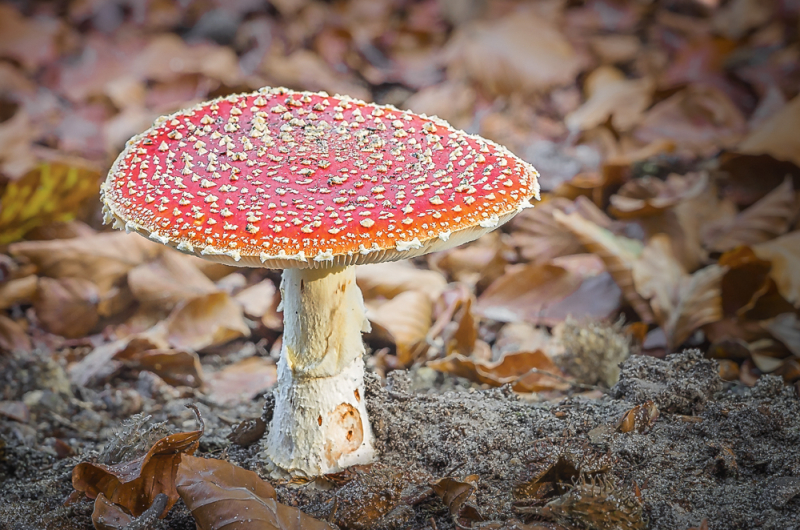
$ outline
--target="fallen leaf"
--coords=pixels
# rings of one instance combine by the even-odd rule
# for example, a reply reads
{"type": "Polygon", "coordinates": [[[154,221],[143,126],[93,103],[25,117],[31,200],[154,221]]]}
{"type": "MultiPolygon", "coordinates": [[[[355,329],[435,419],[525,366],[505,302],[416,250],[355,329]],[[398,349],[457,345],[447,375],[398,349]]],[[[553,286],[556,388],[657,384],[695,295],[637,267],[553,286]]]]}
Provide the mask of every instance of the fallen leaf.
{"type": "Polygon", "coordinates": [[[626,79],[623,73],[611,66],[601,66],[587,76],[585,83],[587,98],[581,107],[570,113],[564,119],[569,131],[576,132],[588,130],[609,121],[616,131],[623,132],[630,130],[638,124],[651,101],[654,84],[651,79],[626,79]]]}
{"type": "Polygon", "coordinates": [[[122,366],[121,362],[116,360],[118,356],[132,358],[145,351],[161,349],[165,349],[169,347],[165,340],[157,336],[149,335],[145,333],[131,335],[99,346],[78,362],[69,367],[67,371],[71,382],[80,386],[94,386],[102,376],[106,376],[115,372],[122,366]]]}
{"type": "Polygon", "coordinates": [[[408,479],[403,471],[379,464],[370,466],[366,469],[353,471],[352,466],[336,476],[326,475],[325,478],[335,483],[340,482],[349,475],[349,480],[335,492],[333,509],[328,519],[343,528],[355,530],[369,530],[379,525],[381,518],[401,504],[403,490],[408,484],[408,479]]]}
{"type": "Polygon", "coordinates": [[[207,394],[212,401],[224,405],[230,405],[238,403],[245,403],[262,394],[274,386],[277,381],[277,369],[273,360],[260,357],[250,357],[227,366],[222,369],[207,376],[207,394]]]}
{"type": "Polygon", "coordinates": [[[708,185],[708,179],[706,173],[695,173],[684,176],[672,174],[664,181],[654,177],[647,176],[630,181],[623,185],[619,192],[610,198],[611,205],[609,209],[612,214],[621,219],[627,219],[651,216],[659,214],[683,201],[696,197],[705,190],[708,185]]]}
{"type": "Polygon", "coordinates": [[[733,147],[742,137],[746,129],[746,122],[741,112],[724,93],[710,86],[696,85],[689,85],[689,87],[654,105],[645,115],[633,133],[637,140],[647,143],[666,139],[673,142],[678,148],[700,156],[710,156],[722,148],[733,147]]]}
{"type": "Polygon", "coordinates": [[[32,351],[32,345],[30,339],[24,329],[16,322],[4,315],[0,314],[0,350],[7,352],[22,353],[26,353],[32,351]]]}
{"type": "Polygon", "coordinates": [[[780,302],[775,298],[779,297],[775,283],[770,277],[771,263],[757,257],[750,247],[743,246],[725,253],[719,258],[718,265],[726,267],[727,271],[722,279],[721,285],[723,313],[727,316],[745,318],[749,312],[764,313],[765,305],[775,309],[786,308],[790,310],[794,308],[786,301],[780,302]]]}
{"type": "Polygon", "coordinates": [[[155,525],[160,514],[164,511],[169,500],[167,496],[163,493],[156,495],[152,505],[148,509],[135,519],[121,509],[121,507],[112,503],[100,492],[95,500],[92,516],[92,521],[96,530],[129,530],[151,528],[155,525]]]}
{"type": "Polygon", "coordinates": [[[796,125],[800,120],[800,97],[796,97],[764,123],[756,130],[752,132],[737,145],[735,150],[740,153],[756,155],[768,154],[779,160],[788,161],[800,166],[800,141],[796,133],[796,125]]]}
{"type": "Polygon", "coordinates": [[[622,433],[635,432],[641,434],[647,433],[651,428],[653,424],[659,416],[659,411],[653,400],[649,400],[644,403],[635,407],[627,412],[620,420],[617,425],[617,430],[622,433]]]}
{"type": "Polygon", "coordinates": [[[129,68],[141,78],[165,82],[171,81],[188,74],[200,74],[234,87],[242,77],[235,52],[230,48],[207,42],[202,42],[190,44],[176,34],[166,33],[152,37],[144,48],[137,53],[129,68]]]}
{"type": "Polygon", "coordinates": [[[95,326],[99,319],[98,311],[99,295],[97,288],[91,281],[81,278],[63,278],[55,279],[43,277],[38,280],[37,290],[33,303],[37,317],[47,331],[68,338],[79,338],[88,334],[95,326]]]}
{"type": "Polygon", "coordinates": [[[461,480],[451,477],[446,477],[435,481],[431,483],[431,487],[436,495],[439,496],[443,503],[448,509],[458,527],[463,527],[462,521],[471,522],[480,522],[484,520],[474,505],[469,502],[474,500],[474,495],[477,490],[479,478],[479,475],[468,475],[461,480]]]}
{"type": "Polygon", "coordinates": [[[431,300],[436,300],[448,283],[440,272],[418,269],[405,262],[387,262],[389,263],[374,264],[359,266],[356,271],[357,283],[363,294],[365,300],[380,298],[392,298],[405,291],[416,290],[427,294],[431,300]]]}
{"type": "Polygon", "coordinates": [[[800,261],[800,231],[793,231],[778,238],[752,246],[752,250],[759,258],[771,262],[772,268],[770,274],[776,283],[780,294],[788,301],[796,306],[800,306],[800,269],[797,265],[800,261]]]}
{"type": "Polygon", "coordinates": [[[432,323],[433,304],[428,295],[418,290],[412,290],[403,292],[381,305],[377,310],[370,312],[369,319],[386,329],[391,335],[396,345],[398,362],[403,366],[409,366],[428,348],[425,340],[432,323]]]}
{"type": "Polygon", "coordinates": [[[30,275],[24,277],[10,280],[4,283],[0,284],[0,310],[5,310],[16,304],[26,304],[31,302],[36,293],[38,284],[38,278],[34,275],[30,275]]]}
{"type": "Polygon", "coordinates": [[[176,488],[176,477],[183,455],[192,455],[197,448],[204,429],[199,413],[200,430],[172,434],[157,441],[144,456],[114,465],[86,462],[79,463],[72,471],[72,484],[76,491],[83,492],[89,498],[94,499],[101,493],[111,502],[123,507],[134,516],[139,516],[152,505],[158,494],[167,494],[168,502],[161,516],[162,519],[179,498],[176,488]]]}
{"type": "Polygon", "coordinates": [[[465,78],[476,81],[492,94],[527,93],[543,92],[558,86],[571,84],[584,65],[584,58],[579,55],[561,32],[556,22],[539,14],[533,9],[521,9],[502,18],[486,21],[477,21],[459,28],[448,44],[445,53],[449,55],[448,78],[452,79],[465,78]]]}
{"type": "Polygon", "coordinates": [[[18,61],[29,71],[33,72],[39,67],[55,62],[58,55],[58,40],[64,31],[63,23],[58,17],[25,17],[13,4],[0,5],[0,33],[3,37],[0,41],[0,56],[18,61]]]}
{"type": "Polygon", "coordinates": [[[476,313],[486,318],[503,322],[526,321],[533,323],[538,322],[540,314],[551,305],[560,301],[577,290],[582,282],[582,277],[563,268],[549,264],[541,265],[526,265],[513,268],[489,286],[478,299],[475,309],[476,313]]]}
{"type": "Polygon", "coordinates": [[[647,323],[654,322],[654,316],[649,305],[637,291],[634,285],[632,271],[634,263],[642,253],[643,247],[639,241],[616,235],[575,213],[569,215],[556,211],[553,217],[572,232],[587,250],[596,254],[602,259],[608,272],[620,288],[625,299],[634,309],[642,320],[647,323]]]}
{"type": "Polygon", "coordinates": [[[214,292],[184,301],[178,304],[164,321],[158,324],[151,332],[165,339],[174,349],[198,351],[213,346],[222,344],[236,338],[250,336],[250,330],[245,321],[242,308],[225,292],[214,292]]]}
{"type": "Polygon", "coordinates": [[[52,160],[45,160],[16,180],[7,181],[0,190],[0,244],[7,244],[22,238],[28,231],[37,226],[59,221],[69,220],[80,206],[90,197],[96,196],[99,186],[99,171],[86,162],[61,156],[52,160]]]}
{"type": "Polygon", "coordinates": [[[794,189],[800,189],[800,167],[791,162],[779,160],[769,155],[751,155],[732,152],[725,152],[719,158],[719,181],[724,196],[740,207],[747,207],[755,203],[780,186],[787,176],[792,178],[794,189]],[[758,174],[758,179],[752,176],[758,174]]]}
{"type": "Polygon", "coordinates": [[[165,250],[155,260],[139,265],[128,272],[128,285],[133,295],[141,304],[169,311],[180,302],[199,296],[219,291],[214,283],[194,266],[194,261],[177,251],[165,250]]]}
{"type": "Polygon", "coordinates": [[[726,269],[718,265],[711,265],[690,275],[685,271],[672,254],[669,238],[662,235],[656,235],[650,241],[633,267],[633,277],[636,288],[643,298],[649,300],[656,320],[664,331],[667,341],[667,347],[672,351],[685,341],[693,331],[706,324],[719,320],[723,317],[721,297],[721,281],[726,269]]]}
{"type": "Polygon", "coordinates": [[[181,386],[198,387],[202,385],[204,378],[201,364],[198,356],[195,352],[170,350],[146,350],[142,352],[137,352],[129,358],[124,355],[118,355],[117,358],[130,360],[133,367],[150,371],[158,375],[167,383],[174,386],[181,386]]]}
{"type": "Polygon", "coordinates": [[[435,321],[427,334],[430,342],[441,341],[445,356],[454,353],[470,356],[475,349],[478,338],[478,326],[472,310],[475,298],[467,286],[462,283],[454,283],[449,286],[436,303],[434,307],[435,321]]]}
{"type": "Polygon", "coordinates": [[[469,244],[434,253],[428,256],[428,263],[433,270],[444,272],[453,280],[474,286],[477,291],[481,291],[492,282],[502,275],[508,262],[509,248],[504,243],[498,231],[486,235],[469,244]]]}
{"type": "Polygon", "coordinates": [[[439,84],[423,88],[409,97],[401,107],[407,108],[418,114],[426,114],[430,116],[437,116],[451,123],[454,127],[467,128],[474,117],[474,108],[477,95],[475,89],[467,83],[456,81],[446,81],[439,84]]]}
{"type": "Polygon", "coordinates": [[[276,502],[275,488],[262,480],[255,472],[245,470],[226,461],[188,456],[183,458],[178,469],[176,484],[181,498],[192,513],[199,530],[288,530],[301,528],[311,530],[333,530],[330,525],[306,515],[299,510],[276,502]]]}
{"type": "Polygon", "coordinates": [[[703,231],[703,242],[710,250],[718,252],[725,252],[742,245],[753,245],[768,241],[786,233],[798,214],[795,192],[790,178],[786,178],[783,183],[757,202],[732,219],[707,226],[703,231]]]}
{"type": "Polygon", "coordinates": [[[123,279],[129,270],[157,256],[165,248],[136,234],[127,234],[122,231],[112,233],[102,233],[88,237],[61,240],[43,241],[25,241],[12,244],[9,248],[11,255],[25,258],[37,266],[40,275],[55,278],[75,277],[92,281],[99,289],[101,296],[108,292],[123,279]]]}
{"type": "Polygon", "coordinates": [[[531,264],[538,264],[545,263],[555,257],[578,253],[582,250],[581,242],[565,226],[554,219],[553,212],[557,210],[569,214],[575,207],[575,203],[562,197],[556,197],[538,205],[534,208],[525,210],[515,217],[511,224],[514,230],[511,235],[512,244],[518,248],[522,257],[531,264]]]}
{"type": "Polygon", "coordinates": [[[800,320],[796,313],[783,313],[769,320],[760,323],[766,329],[777,339],[781,342],[796,356],[800,359],[800,320]]]}
{"type": "Polygon", "coordinates": [[[235,295],[235,300],[242,305],[245,314],[252,318],[260,319],[263,325],[269,329],[277,331],[282,330],[283,324],[283,319],[282,315],[278,310],[280,302],[280,297],[274,284],[271,280],[267,279],[242,290],[235,295]]]}
{"type": "Polygon", "coordinates": [[[501,386],[505,384],[511,384],[514,390],[520,392],[534,392],[550,390],[562,390],[569,387],[559,369],[547,355],[540,350],[530,352],[517,352],[504,355],[499,361],[493,363],[476,361],[459,354],[454,354],[442,359],[428,361],[427,366],[436,370],[472,380],[476,382],[493,386],[501,386]]]}

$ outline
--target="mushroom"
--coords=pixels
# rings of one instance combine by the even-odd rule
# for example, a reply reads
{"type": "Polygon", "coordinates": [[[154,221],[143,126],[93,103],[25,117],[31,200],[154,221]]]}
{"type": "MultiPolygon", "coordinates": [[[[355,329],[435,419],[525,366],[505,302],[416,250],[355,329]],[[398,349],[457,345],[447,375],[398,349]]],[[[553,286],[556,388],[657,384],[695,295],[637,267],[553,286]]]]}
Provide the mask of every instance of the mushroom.
{"type": "Polygon", "coordinates": [[[284,328],[273,417],[264,447],[273,472],[309,476],[337,472],[349,466],[373,461],[375,450],[364,397],[364,347],[360,333],[369,330],[362,295],[355,281],[355,265],[406,259],[463,244],[505,223],[539,196],[536,169],[493,142],[452,128],[443,120],[340,96],[266,87],[254,93],[230,96],[203,103],[157,120],[151,129],[132,138],[114,163],[102,187],[105,221],[187,253],[232,265],[283,269],[281,288],[284,328]]]}

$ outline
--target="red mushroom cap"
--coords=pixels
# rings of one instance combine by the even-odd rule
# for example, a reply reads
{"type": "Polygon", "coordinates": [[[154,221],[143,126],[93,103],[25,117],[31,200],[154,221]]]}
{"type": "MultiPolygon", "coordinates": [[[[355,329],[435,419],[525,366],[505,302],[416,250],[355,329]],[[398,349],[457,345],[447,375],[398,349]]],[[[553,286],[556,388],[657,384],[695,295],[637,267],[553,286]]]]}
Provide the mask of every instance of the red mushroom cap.
{"type": "Polygon", "coordinates": [[[274,88],[214,100],[157,120],[152,128],[131,139],[114,164],[102,188],[107,220],[183,251],[219,261],[241,265],[279,268],[336,266],[403,259],[467,242],[507,221],[539,194],[535,168],[491,141],[456,130],[442,120],[348,98],[274,88]]]}

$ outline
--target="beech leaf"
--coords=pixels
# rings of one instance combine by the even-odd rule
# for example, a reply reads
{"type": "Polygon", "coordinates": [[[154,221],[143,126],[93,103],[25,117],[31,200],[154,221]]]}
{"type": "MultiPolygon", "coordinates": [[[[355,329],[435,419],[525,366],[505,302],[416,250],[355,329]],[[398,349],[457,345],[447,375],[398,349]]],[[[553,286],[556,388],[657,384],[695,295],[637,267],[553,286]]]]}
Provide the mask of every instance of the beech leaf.
{"type": "Polygon", "coordinates": [[[314,519],[295,508],[277,503],[275,489],[256,474],[225,461],[188,456],[183,458],[177,472],[176,484],[180,497],[192,513],[199,530],[283,530],[296,529],[319,530],[334,530],[327,523],[314,519]]]}
{"type": "Polygon", "coordinates": [[[432,323],[432,311],[433,305],[428,295],[420,291],[413,290],[402,293],[380,306],[376,311],[370,313],[370,320],[376,322],[390,333],[396,344],[398,361],[402,366],[409,366],[427,347],[425,340],[432,323]]]}
{"type": "Polygon", "coordinates": [[[168,503],[161,515],[162,519],[179,498],[176,488],[176,477],[181,459],[184,455],[192,455],[197,448],[204,429],[202,419],[198,413],[198,420],[201,426],[199,430],[172,434],[157,441],[143,457],[113,465],[88,462],[82,462],[73,469],[72,476],[73,487],[93,499],[102,493],[109,501],[123,507],[134,516],[139,516],[152,505],[157,495],[163,493],[167,495],[168,503]]]}
{"type": "Polygon", "coordinates": [[[800,263],[800,230],[796,230],[773,240],[755,245],[751,248],[758,257],[771,262],[772,268],[770,274],[775,281],[781,295],[796,307],[800,305],[800,267],[796,264],[800,263]]]}

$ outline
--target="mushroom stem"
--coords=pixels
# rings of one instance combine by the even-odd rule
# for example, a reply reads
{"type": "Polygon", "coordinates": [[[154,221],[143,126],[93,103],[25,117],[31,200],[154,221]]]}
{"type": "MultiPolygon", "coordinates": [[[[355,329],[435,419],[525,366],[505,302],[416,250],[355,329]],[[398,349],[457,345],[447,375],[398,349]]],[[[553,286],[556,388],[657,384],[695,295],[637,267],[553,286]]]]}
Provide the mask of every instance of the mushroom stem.
{"type": "Polygon", "coordinates": [[[369,463],[374,457],[373,438],[364,401],[364,348],[361,333],[369,330],[362,294],[356,283],[354,266],[322,269],[286,269],[283,273],[281,288],[284,323],[284,331],[281,355],[278,365],[278,383],[275,392],[275,409],[266,442],[265,454],[276,467],[293,475],[315,476],[340,471],[351,465],[369,463]]]}

